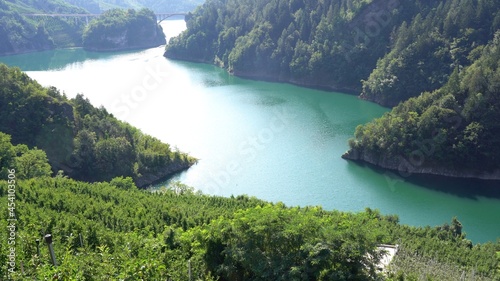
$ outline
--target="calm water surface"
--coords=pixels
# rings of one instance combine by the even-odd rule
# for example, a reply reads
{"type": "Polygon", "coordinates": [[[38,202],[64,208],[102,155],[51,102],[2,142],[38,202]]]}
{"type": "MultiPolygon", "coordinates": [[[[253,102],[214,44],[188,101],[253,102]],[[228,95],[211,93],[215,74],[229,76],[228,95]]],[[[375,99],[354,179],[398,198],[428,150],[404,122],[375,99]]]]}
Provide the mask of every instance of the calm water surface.
{"type": "MultiPolygon", "coordinates": [[[[456,215],[464,225],[469,238],[476,242],[493,241],[500,237],[500,197],[497,184],[460,181],[420,179],[413,181],[385,172],[375,170],[342,160],[339,156],[348,149],[347,140],[352,136],[356,126],[380,116],[388,110],[374,104],[362,101],[354,96],[302,88],[290,85],[246,80],[230,76],[224,70],[208,65],[166,60],[163,56],[163,47],[139,51],[108,53],[92,53],[79,49],[61,50],[6,57],[0,57],[0,61],[20,67],[43,85],[53,85],[64,91],[70,98],[81,92],[96,106],[102,105],[117,117],[166,142],[200,159],[197,165],[174,178],[207,193],[226,196],[245,194],[276,202],[281,201],[289,205],[320,205],[327,209],[337,209],[347,211],[359,211],[367,207],[379,209],[383,214],[398,214],[402,223],[414,225],[439,225],[449,221],[456,215]]],[[[168,38],[186,28],[183,21],[167,21],[164,25],[168,38]]]]}

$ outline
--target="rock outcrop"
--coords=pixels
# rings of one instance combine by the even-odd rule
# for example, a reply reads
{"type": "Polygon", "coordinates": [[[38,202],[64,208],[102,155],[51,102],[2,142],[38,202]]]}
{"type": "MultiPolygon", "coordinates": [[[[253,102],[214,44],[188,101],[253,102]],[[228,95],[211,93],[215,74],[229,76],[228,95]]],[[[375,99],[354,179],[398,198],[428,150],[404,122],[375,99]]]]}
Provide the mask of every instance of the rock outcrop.
{"type": "Polygon", "coordinates": [[[406,159],[401,156],[394,157],[378,156],[372,153],[367,153],[363,151],[355,150],[351,149],[342,155],[343,159],[372,164],[378,167],[399,172],[400,175],[405,176],[409,176],[413,174],[422,174],[433,175],[457,178],[466,178],[488,180],[500,180],[500,170],[491,171],[475,170],[461,170],[431,165],[425,162],[425,159],[420,159],[416,160],[406,159]]]}

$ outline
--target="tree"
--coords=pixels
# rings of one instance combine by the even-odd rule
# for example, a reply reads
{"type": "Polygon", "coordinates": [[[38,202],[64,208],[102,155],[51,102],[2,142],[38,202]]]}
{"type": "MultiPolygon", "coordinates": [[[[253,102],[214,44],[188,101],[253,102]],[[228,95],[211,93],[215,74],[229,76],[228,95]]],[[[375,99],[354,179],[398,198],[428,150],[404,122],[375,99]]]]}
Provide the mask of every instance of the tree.
{"type": "Polygon", "coordinates": [[[51,167],[49,163],[45,152],[42,150],[36,148],[29,150],[27,146],[23,145],[18,145],[15,149],[18,155],[15,159],[16,176],[20,179],[28,179],[38,177],[46,177],[52,175],[51,167]]]}
{"type": "Polygon", "coordinates": [[[11,138],[10,135],[5,134],[1,132],[0,133],[0,177],[4,179],[6,178],[7,170],[7,169],[11,169],[14,168],[14,159],[16,155],[14,148],[11,142],[11,138]]]}

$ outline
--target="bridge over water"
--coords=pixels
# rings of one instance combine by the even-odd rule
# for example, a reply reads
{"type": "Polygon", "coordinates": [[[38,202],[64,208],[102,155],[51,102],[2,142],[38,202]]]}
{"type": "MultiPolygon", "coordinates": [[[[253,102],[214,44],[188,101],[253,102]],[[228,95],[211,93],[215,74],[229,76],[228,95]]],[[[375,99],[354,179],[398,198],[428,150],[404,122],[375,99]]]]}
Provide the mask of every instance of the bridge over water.
{"type": "MultiPolygon", "coordinates": [[[[88,25],[90,19],[98,17],[99,17],[103,14],[74,14],[54,13],[35,13],[31,14],[23,14],[24,16],[32,18],[46,18],[53,17],[51,18],[57,17],[64,18],[68,19],[69,18],[86,19],[85,20],[88,25]]],[[[186,13],[157,13],[156,15],[155,13],[158,23],[159,23],[168,18],[175,16],[185,16],[188,14],[186,13]]]]}

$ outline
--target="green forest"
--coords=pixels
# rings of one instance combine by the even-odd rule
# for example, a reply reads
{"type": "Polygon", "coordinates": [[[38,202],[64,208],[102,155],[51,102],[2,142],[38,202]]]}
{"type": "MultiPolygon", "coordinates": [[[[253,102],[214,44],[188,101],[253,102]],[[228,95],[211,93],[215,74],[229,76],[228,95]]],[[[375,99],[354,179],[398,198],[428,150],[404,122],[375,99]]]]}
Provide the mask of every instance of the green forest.
{"type": "MultiPolygon", "coordinates": [[[[11,157],[2,157],[1,161],[6,165],[16,161],[16,154],[23,153],[23,148],[15,148],[19,145],[23,145],[37,152],[36,148],[43,150],[54,174],[60,171],[74,179],[89,181],[110,180],[117,176],[131,176],[136,184],[142,187],[175,172],[188,168],[195,163],[196,159],[176,150],[126,123],[118,120],[103,108],[95,108],[83,95],[78,95],[73,99],[69,99],[54,87],[44,88],[17,68],[10,68],[4,65],[0,65],[0,132],[11,136],[2,135],[7,147],[9,137],[14,146],[6,152],[11,157]]],[[[21,179],[23,174],[18,174],[21,179]]]]}
{"type": "Polygon", "coordinates": [[[487,44],[500,27],[499,2],[492,0],[446,0],[436,1],[380,0],[376,1],[360,0],[339,1],[327,0],[304,1],[300,0],[281,1],[209,0],[187,17],[187,30],[177,38],[173,38],[166,50],[166,57],[213,63],[222,66],[236,75],[289,82],[307,86],[361,93],[361,97],[388,106],[394,106],[410,97],[417,96],[422,92],[436,90],[445,84],[455,68],[470,65],[475,58],[469,55],[478,47],[487,44]]]}
{"type": "Polygon", "coordinates": [[[399,224],[397,216],[383,216],[377,211],[368,209],[358,214],[324,210],[320,207],[289,207],[279,203],[274,204],[245,196],[226,198],[195,193],[192,188],[177,183],[153,193],[136,189],[131,178],[115,178],[108,183],[83,183],[59,175],[54,178],[42,177],[26,180],[1,181],[2,228],[7,229],[9,213],[15,212],[17,237],[15,247],[17,267],[14,273],[8,273],[8,231],[0,231],[0,275],[4,281],[8,275],[13,280],[191,280],[206,280],[424,280],[482,280],[497,280],[500,276],[499,260],[500,242],[473,245],[466,237],[460,222],[454,219],[448,224],[436,227],[415,228],[399,224]],[[380,243],[399,244],[399,251],[388,274],[383,275],[376,265],[382,253],[376,249],[380,243]],[[43,236],[52,233],[57,267],[53,266],[43,236]],[[8,196],[8,186],[15,186],[15,197],[8,196]],[[15,210],[8,206],[8,202],[15,202],[15,210]],[[37,238],[41,241],[37,250],[37,238]]]}
{"type": "Polygon", "coordinates": [[[475,177],[496,177],[500,167],[500,101],[500,31],[489,44],[477,48],[470,56],[475,56],[473,64],[461,70],[457,67],[446,84],[438,90],[425,93],[400,104],[390,112],[368,124],[357,127],[354,139],[350,141],[351,154],[357,154],[357,158],[364,159],[370,158],[383,166],[392,159],[404,159],[408,165],[404,168],[420,169],[445,167],[459,175],[469,175],[475,177]]]}
{"type": "Polygon", "coordinates": [[[142,9],[138,11],[131,9],[128,10],[115,9],[106,11],[103,15],[98,18],[93,20],[85,29],[83,35],[83,47],[88,50],[97,51],[105,51],[144,48],[154,47],[166,44],[165,36],[162,29],[157,23],[156,15],[150,9],[142,9]]]}
{"type": "Polygon", "coordinates": [[[340,1],[324,0],[308,1],[298,0],[282,1],[210,0],[187,17],[187,30],[168,43],[165,57],[217,64],[238,76],[294,83],[299,85],[355,93],[364,99],[395,108],[384,117],[357,129],[354,139],[350,141],[351,150],[344,158],[366,161],[386,168],[413,173],[431,173],[441,175],[500,179],[500,150],[498,144],[498,110],[500,106],[498,82],[498,41],[500,26],[500,2],[492,0],[451,0],[431,1],[389,0],[370,1],[360,0],[340,1]]]}
{"type": "Polygon", "coordinates": [[[53,18],[47,19],[40,21],[22,15],[22,14],[39,13],[87,13],[83,9],[72,6],[62,1],[51,0],[47,1],[22,1],[16,0],[10,1],[0,0],[0,55],[6,55],[53,49],[57,47],[69,47],[81,45],[81,41],[83,22],[68,21],[63,19],[53,18]]]}

